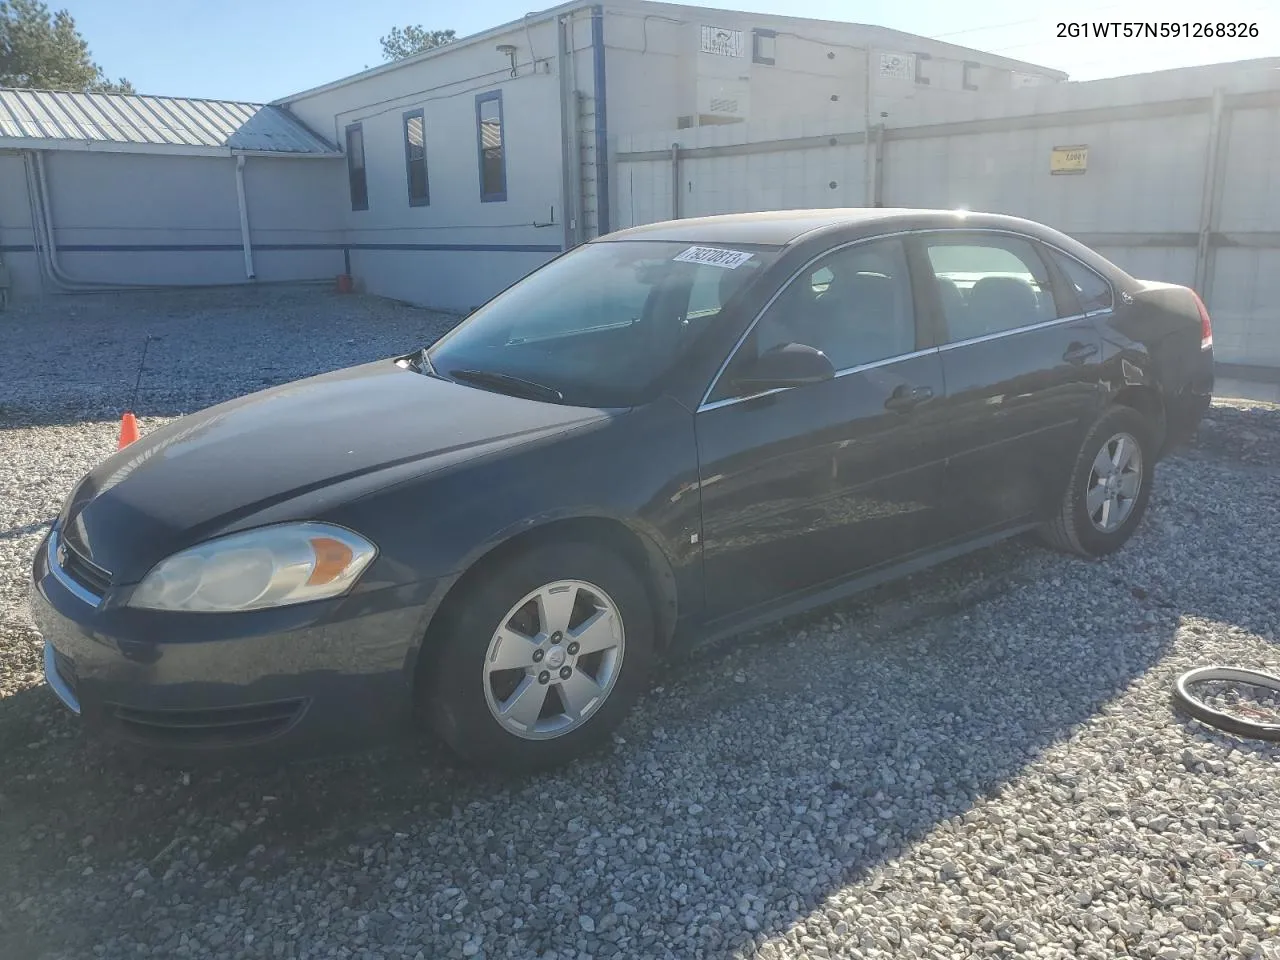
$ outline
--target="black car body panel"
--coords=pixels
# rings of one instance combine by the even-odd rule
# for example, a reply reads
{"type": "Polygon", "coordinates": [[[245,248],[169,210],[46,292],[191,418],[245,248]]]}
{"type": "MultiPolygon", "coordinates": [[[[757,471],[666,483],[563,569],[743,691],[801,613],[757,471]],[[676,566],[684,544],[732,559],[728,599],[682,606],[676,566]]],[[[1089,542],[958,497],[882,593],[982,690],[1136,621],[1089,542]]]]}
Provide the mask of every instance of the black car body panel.
{"type": "Polygon", "coordinates": [[[1012,217],[927,211],[829,210],[688,220],[627,230],[594,243],[673,241],[773,251],[772,266],[724,304],[720,317],[664,374],[656,399],[628,408],[585,407],[505,395],[391,358],[267,390],[176,420],[103,462],[79,484],[54,528],[83,570],[52,568],[45,540],[34,563],[33,614],[50,647],[50,683],[83,711],[87,724],[165,747],[329,743],[404,725],[420,674],[431,669],[432,626],[451,590],[491,554],[529,536],[608,536],[642,563],[666,641],[763,622],[1026,529],[1059,503],[1070,466],[1092,421],[1112,401],[1154,412],[1170,444],[1189,437],[1207,407],[1213,384],[1212,350],[1202,347],[1199,311],[1186,288],[1138,281],[1057,231],[1012,217]],[[845,368],[826,382],[745,396],[732,393],[737,361],[761,338],[757,322],[799,278],[834,251],[895,237],[909,264],[910,350],[845,368]],[[237,613],[189,614],[133,608],[130,593],[156,563],[179,550],[236,531],[302,519],[337,524],[374,542],[378,555],[350,592],[330,600],[237,613]],[[958,336],[929,256],[931,237],[961,233],[1019,239],[1044,258],[1038,304],[1050,319],[993,334],[958,336]],[[1107,308],[1086,309],[1059,261],[1063,255],[1102,278],[1113,299],[1107,308]]]}
{"type": "Polygon", "coordinates": [[[528,401],[417,374],[386,360],[342,370],[269,389],[201,411],[164,426],[98,465],[77,488],[65,521],[65,539],[121,584],[135,583],[160,559],[194,543],[281,517],[323,516],[327,505],[381,489],[402,475],[421,477],[463,460],[517,446],[607,416],[602,412],[528,401]]]}

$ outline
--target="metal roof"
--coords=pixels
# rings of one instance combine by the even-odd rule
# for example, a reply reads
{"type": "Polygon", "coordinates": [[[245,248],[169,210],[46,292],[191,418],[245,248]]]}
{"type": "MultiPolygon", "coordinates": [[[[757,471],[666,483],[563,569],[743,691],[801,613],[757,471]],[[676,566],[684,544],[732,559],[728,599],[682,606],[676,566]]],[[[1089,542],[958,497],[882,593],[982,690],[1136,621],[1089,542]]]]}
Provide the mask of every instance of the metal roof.
{"type": "Polygon", "coordinates": [[[236,152],[321,156],[339,155],[339,151],[278,106],[229,101],[106,93],[89,93],[0,88],[0,147],[18,147],[225,155],[236,152]]]}

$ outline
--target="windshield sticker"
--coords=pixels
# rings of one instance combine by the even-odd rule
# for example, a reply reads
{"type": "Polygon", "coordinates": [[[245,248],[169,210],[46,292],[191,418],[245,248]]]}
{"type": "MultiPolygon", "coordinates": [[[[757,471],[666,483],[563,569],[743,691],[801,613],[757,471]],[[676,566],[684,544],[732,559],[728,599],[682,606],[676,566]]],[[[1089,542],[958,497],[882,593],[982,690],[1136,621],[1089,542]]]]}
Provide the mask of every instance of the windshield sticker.
{"type": "Polygon", "coordinates": [[[710,265],[730,269],[735,269],[750,260],[754,254],[747,252],[698,246],[691,246],[672,259],[677,262],[685,262],[710,265]]]}

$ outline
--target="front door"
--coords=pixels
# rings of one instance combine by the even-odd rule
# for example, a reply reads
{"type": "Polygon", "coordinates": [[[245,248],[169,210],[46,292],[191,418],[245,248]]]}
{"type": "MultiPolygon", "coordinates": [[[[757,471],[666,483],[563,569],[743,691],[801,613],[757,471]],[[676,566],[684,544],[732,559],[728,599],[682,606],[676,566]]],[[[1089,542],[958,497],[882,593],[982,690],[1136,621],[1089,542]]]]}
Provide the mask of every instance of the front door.
{"type": "Polygon", "coordinates": [[[950,426],[945,484],[949,496],[946,513],[953,535],[966,536],[1021,520],[1046,516],[1059,502],[1084,435],[1102,404],[1100,332],[1037,242],[1014,235],[976,231],[927,234],[917,239],[926,255],[916,260],[932,267],[944,325],[941,354],[947,389],[945,405],[950,426]]]}
{"type": "Polygon", "coordinates": [[[920,348],[904,245],[897,239],[881,239],[844,246],[811,263],[776,297],[744,340],[696,415],[702,507],[707,611],[710,620],[744,612],[794,594],[833,583],[929,546],[936,535],[943,466],[939,415],[944,388],[939,351],[920,348]],[[746,397],[732,387],[735,371],[769,348],[790,341],[822,349],[838,371],[834,380],[746,397]]]}

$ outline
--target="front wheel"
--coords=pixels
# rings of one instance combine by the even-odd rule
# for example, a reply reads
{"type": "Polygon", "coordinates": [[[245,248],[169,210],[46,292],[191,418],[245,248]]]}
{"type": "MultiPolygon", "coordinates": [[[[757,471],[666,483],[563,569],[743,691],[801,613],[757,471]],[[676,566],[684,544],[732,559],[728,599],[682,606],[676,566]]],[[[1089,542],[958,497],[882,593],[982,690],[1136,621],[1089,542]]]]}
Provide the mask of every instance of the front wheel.
{"type": "Polygon", "coordinates": [[[1141,413],[1131,407],[1113,406],[1100,417],[1088,434],[1076,459],[1064,498],[1056,514],[1043,528],[1043,539],[1056,548],[1090,557],[1106,555],[1121,548],[1133,534],[1147,508],[1154,478],[1155,454],[1152,425],[1141,413]]]}
{"type": "Polygon", "coordinates": [[[457,755],[479,765],[508,770],[525,770],[561,764],[598,745],[623,718],[639,696],[650,669],[654,647],[654,617],[644,585],[628,563],[612,551],[588,543],[558,543],[535,547],[482,571],[447,622],[435,648],[425,649],[423,655],[434,659],[427,707],[435,729],[457,755]]]}

